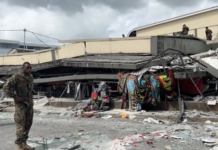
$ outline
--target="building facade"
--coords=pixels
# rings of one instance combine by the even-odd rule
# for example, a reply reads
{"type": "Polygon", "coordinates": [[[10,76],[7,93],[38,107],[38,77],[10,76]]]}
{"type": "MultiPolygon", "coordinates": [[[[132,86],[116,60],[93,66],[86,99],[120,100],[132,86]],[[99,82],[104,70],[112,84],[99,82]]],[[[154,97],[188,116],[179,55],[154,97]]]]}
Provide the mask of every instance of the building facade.
{"type": "Polygon", "coordinates": [[[134,29],[129,32],[129,36],[132,37],[136,36],[138,37],[147,36],[166,35],[173,35],[173,33],[182,31],[183,24],[187,24],[185,25],[189,27],[189,34],[190,34],[197,37],[202,39],[206,39],[205,28],[205,27],[209,27],[212,30],[213,34],[213,39],[217,36],[218,30],[218,20],[217,22],[218,14],[218,6],[214,7],[195,12],[188,14],[180,16],[166,20],[147,25],[139,27],[134,29]]]}

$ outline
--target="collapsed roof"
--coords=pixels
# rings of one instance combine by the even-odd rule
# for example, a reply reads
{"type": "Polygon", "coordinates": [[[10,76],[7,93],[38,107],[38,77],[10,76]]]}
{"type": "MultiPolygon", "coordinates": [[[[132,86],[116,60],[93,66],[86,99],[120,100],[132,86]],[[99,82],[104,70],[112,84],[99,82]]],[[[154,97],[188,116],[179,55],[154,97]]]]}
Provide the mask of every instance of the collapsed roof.
{"type": "MultiPolygon", "coordinates": [[[[136,72],[152,66],[166,66],[173,58],[168,56],[175,53],[173,51],[161,54],[167,48],[173,48],[185,54],[197,54],[208,50],[206,42],[192,36],[181,36],[177,37],[171,36],[157,36],[153,37],[122,38],[112,39],[79,40],[73,40],[59,41],[62,42],[74,43],[57,48],[41,51],[24,53],[18,53],[6,55],[0,55],[0,76],[9,76],[19,71],[23,62],[28,60],[32,65],[34,76],[39,79],[35,79],[35,83],[42,83],[59,81],[82,80],[93,80],[97,79],[101,80],[105,79],[112,80],[117,80],[117,72],[136,72]],[[156,58],[156,56],[160,54],[162,55],[161,58],[156,58]]],[[[183,72],[178,72],[175,78],[185,78],[188,76],[183,72]]],[[[201,71],[192,75],[196,76],[205,76],[206,72],[201,71]]],[[[22,50],[18,51],[22,52],[22,50]]]]}

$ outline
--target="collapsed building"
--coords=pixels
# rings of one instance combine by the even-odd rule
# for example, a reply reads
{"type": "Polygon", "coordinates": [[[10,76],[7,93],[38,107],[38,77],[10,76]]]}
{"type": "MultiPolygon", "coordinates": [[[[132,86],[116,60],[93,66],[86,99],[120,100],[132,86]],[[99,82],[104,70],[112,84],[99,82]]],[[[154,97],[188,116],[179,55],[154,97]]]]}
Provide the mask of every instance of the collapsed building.
{"type": "MultiPolygon", "coordinates": [[[[48,97],[64,97],[79,100],[90,98],[93,90],[103,83],[107,85],[107,93],[102,93],[108,95],[113,99],[123,99],[123,103],[128,102],[126,108],[133,109],[133,103],[136,102],[144,104],[146,101],[152,103],[162,101],[174,100],[173,97],[185,100],[191,100],[197,95],[201,95],[202,99],[204,94],[208,94],[208,91],[216,93],[217,87],[217,69],[205,60],[207,58],[212,59],[211,57],[216,58],[217,54],[215,41],[210,43],[192,36],[154,36],[150,37],[135,37],[108,39],[102,39],[66,40],[58,41],[61,43],[69,43],[64,46],[47,50],[39,51],[26,51],[18,48],[14,53],[0,56],[0,65],[1,87],[9,77],[20,70],[23,62],[29,61],[32,65],[32,73],[34,77],[35,89],[38,93],[42,93],[48,97]],[[151,76],[155,86],[152,90],[151,76]],[[170,97],[170,92],[175,92],[174,96],[170,97]],[[146,89],[151,87],[151,91],[146,89]],[[208,52],[209,49],[215,49],[210,51],[208,52]],[[150,85],[145,84],[147,81],[150,85]]],[[[167,109],[166,103],[163,103],[165,109],[167,109]]],[[[140,105],[144,109],[150,109],[148,108],[140,105]]]]}

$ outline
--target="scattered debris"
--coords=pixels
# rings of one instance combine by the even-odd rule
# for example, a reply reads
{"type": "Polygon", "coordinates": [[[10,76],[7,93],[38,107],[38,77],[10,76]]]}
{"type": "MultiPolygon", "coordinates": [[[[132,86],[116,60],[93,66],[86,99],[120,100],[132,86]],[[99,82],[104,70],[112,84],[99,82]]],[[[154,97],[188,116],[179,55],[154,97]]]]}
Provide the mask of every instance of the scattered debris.
{"type": "Polygon", "coordinates": [[[80,136],[84,134],[84,130],[79,130],[78,133],[79,137],[80,136]]]}
{"type": "Polygon", "coordinates": [[[176,139],[183,139],[180,137],[172,135],[171,138],[176,139]]]}
{"type": "Polygon", "coordinates": [[[129,118],[131,120],[135,119],[137,117],[134,115],[129,115],[128,119],[129,118]]]}
{"type": "Polygon", "coordinates": [[[72,111],[73,110],[73,106],[70,106],[65,109],[68,111],[72,111]]]}
{"type": "Polygon", "coordinates": [[[74,150],[81,147],[79,146],[81,145],[76,145],[70,148],[67,149],[69,150],[74,150]]]}
{"type": "Polygon", "coordinates": [[[167,145],[163,147],[165,148],[163,149],[167,150],[171,150],[171,147],[168,145],[167,145]]]}
{"type": "Polygon", "coordinates": [[[187,123],[187,119],[185,119],[184,118],[183,123],[187,123]]]}
{"type": "Polygon", "coordinates": [[[211,150],[218,150],[218,146],[216,146],[210,149],[211,150]]]}
{"type": "Polygon", "coordinates": [[[105,115],[101,116],[102,119],[106,119],[106,120],[113,117],[111,116],[113,115],[105,115]]]}
{"type": "Polygon", "coordinates": [[[149,118],[143,120],[144,123],[157,124],[163,124],[164,122],[163,121],[154,119],[149,117],[149,118]]]}
{"type": "Polygon", "coordinates": [[[196,102],[197,102],[202,100],[203,98],[204,97],[198,95],[192,99],[196,102]]]}
{"type": "Polygon", "coordinates": [[[208,120],[204,122],[207,124],[211,124],[211,122],[212,121],[208,120]]]}
{"type": "Polygon", "coordinates": [[[120,114],[122,119],[125,119],[129,116],[127,114],[123,113],[120,114]]]}
{"type": "Polygon", "coordinates": [[[204,142],[207,143],[215,143],[215,140],[210,138],[205,138],[201,140],[204,142]]]}
{"type": "Polygon", "coordinates": [[[88,113],[86,112],[84,113],[83,113],[77,116],[80,118],[90,118],[94,116],[93,113],[93,112],[88,113]]]}

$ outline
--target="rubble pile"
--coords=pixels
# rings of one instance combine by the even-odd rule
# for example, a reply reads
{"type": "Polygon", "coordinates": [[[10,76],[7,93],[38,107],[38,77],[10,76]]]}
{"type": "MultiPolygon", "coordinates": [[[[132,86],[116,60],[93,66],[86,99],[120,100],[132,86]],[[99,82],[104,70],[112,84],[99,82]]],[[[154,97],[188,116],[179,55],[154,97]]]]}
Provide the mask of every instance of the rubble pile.
{"type": "MultiPolygon", "coordinates": [[[[35,147],[40,147],[42,144],[45,149],[48,147],[52,149],[58,148],[61,149],[80,149],[84,148],[93,149],[99,149],[122,150],[147,148],[171,150],[175,149],[179,150],[186,149],[190,146],[194,149],[217,149],[218,145],[218,115],[216,107],[218,100],[217,92],[218,86],[217,79],[211,69],[205,70],[205,65],[200,62],[210,58],[217,59],[217,50],[189,56],[170,54],[149,60],[148,62],[160,61],[163,65],[153,65],[149,67],[145,66],[141,70],[135,71],[124,71],[116,75],[120,79],[116,82],[111,84],[109,81],[98,81],[94,84],[88,85],[88,83],[74,83],[70,82],[58,83],[62,85],[65,84],[65,88],[61,93],[60,98],[55,97],[49,94],[41,99],[36,97],[34,100],[34,107],[37,118],[41,121],[50,117],[54,119],[53,124],[64,121],[61,125],[67,122],[72,120],[78,123],[72,127],[73,135],[46,138],[44,137],[35,137],[29,141],[35,147]],[[184,103],[190,101],[200,105],[201,103],[206,104],[206,109],[215,111],[205,112],[185,107],[184,103]],[[63,94],[70,96],[70,91],[75,91],[74,100],[67,98],[61,100],[63,94]],[[57,103],[70,102],[77,102],[66,107],[56,107],[57,103]],[[177,102],[178,109],[175,111],[169,111],[169,104],[176,105],[172,102],[177,102]],[[96,128],[102,129],[105,133],[97,134],[96,128]],[[94,132],[92,132],[89,126],[88,122],[93,122],[92,127],[94,132]],[[89,131],[85,128],[77,130],[74,129],[84,125],[89,131]],[[115,102],[120,108],[114,109],[115,102]],[[113,127],[110,122],[118,122],[113,127]],[[163,111],[150,111],[155,108],[163,111]],[[119,135],[121,131],[126,134],[119,135]],[[109,136],[114,133],[116,136],[109,136]],[[179,119],[181,124],[177,124],[179,119]]],[[[13,99],[4,98],[0,104],[0,111],[6,111],[6,108],[14,108],[13,99]]],[[[53,89],[57,88],[53,85],[53,89]]],[[[207,66],[208,68],[213,65],[207,66]]]]}

